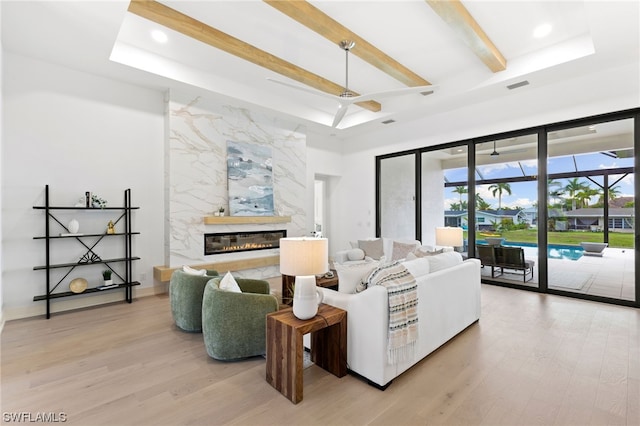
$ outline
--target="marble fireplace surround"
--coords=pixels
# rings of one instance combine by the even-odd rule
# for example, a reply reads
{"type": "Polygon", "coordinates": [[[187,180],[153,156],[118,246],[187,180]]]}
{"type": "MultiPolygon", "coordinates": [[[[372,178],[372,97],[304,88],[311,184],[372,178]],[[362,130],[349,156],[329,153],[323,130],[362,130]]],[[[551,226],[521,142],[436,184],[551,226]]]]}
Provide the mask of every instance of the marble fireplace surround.
{"type": "Polygon", "coordinates": [[[228,253],[205,256],[203,248],[204,234],[224,232],[272,231],[285,228],[288,236],[302,236],[306,227],[306,135],[297,128],[288,128],[274,119],[247,109],[234,107],[210,99],[171,91],[167,106],[167,139],[165,143],[165,240],[165,265],[154,267],[154,278],[162,282],[168,281],[173,270],[188,265],[198,268],[215,269],[221,272],[232,271],[239,277],[265,279],[279,276],[279,249],[228,253]],[[274,203],[277,217],[214,217],[213,213],[221,206],[228,207],[226,149],[228,140],[266,145],[272,148],[274,203]]]}

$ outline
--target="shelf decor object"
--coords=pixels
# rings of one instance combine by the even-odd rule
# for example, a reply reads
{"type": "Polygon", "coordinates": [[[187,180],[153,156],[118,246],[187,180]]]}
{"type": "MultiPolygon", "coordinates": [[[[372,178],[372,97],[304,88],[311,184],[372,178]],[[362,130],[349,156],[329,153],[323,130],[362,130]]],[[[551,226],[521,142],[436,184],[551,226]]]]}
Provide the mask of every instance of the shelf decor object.
{"type": "Polygon", "coordinates": [[[79,223],[76,219],[72,219],[69,223],[67,227],[68,230],[70,234],[77,234],[79,230],[79,223]]]}
{"type": "Polygon", "coordinates": [[[88,283],[86,279],[82,278],[75,278],[70,282],[69,287],[69,288],[71,292],[76,294],[84,292],[87,288],[88,287],[88,283]]]}
{"type": "MultiPolygon", "coordinates": [[[[124,289],[125,299],[128,303],[132,302],[132,287],[141,284],[132,280],[132,262],[141,259],[132,255],[132,236],[140,233],[132,231],[132,211],[139,208],[131,206],[131,189],[124,190],[124,205],[120,207],[107,207],[103,199],[99,199],[104,203],[100,209],[116,215],[113,221],[114,226],[121,221],[124,223],[124,232],[118,232],[110,233],[103,228],[97,233],[72,233],[73,226],[66,227],[55,215],[59,211],[68,211],[72,210],[80,213],[96,209],[88,203],[82,206],[51,206],[49,196],[49,185],[45,185],[45,206],[33,206],[34,210],[45,210],[45,235],[33,238],[45,240],[45,265],[35,266],[33,270],[42,270],[46,272],[46,294],[34,296],[33,301],[46,301],[46,318],[49,319],[51,314],[51,301],[54,299],[74,296],[80,293],[87,294],[109,289],[124,289]],[[83,278],[73,279],[69,285],[70,291],[56,291],[60,285],[75,268],[101,264],[106,265],[122,282],[117,284],[88,288],[87,280],[83,278]],[[78,260],[65,263],[53,264],[50,260],[54,242],[60,239],[74,239],[87,250],[78,260]],[[124,256],[115,258],[102,258],[96,251],[96,247],[107,237],[111,238],[124,237],[124,256]],[[55,283],[51,272],[56,269],[67,269],[62,278],[55,283]],[[124,273],[120,274],[109,265],[117,263],[124,263],[124,273]],[[69,233],[54,234],[53,228],[56,224],[69,233]]],[[[87,192],[86,196],[87,200],[96,197],[87,192]]]]}

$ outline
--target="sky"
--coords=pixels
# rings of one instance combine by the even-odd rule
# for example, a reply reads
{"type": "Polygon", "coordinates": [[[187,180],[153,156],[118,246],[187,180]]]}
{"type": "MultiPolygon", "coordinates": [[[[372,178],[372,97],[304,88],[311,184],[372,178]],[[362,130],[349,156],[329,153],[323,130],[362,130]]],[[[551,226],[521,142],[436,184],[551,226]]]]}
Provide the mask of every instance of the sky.
{"type": "MultiPolygon", "coordinates": [[[[633,158],[612,158],[601,153],[592,153],[572,156],[557,157],[549,158],[547,167],[550,174],[576,171],[574,156],[578,171],[595,170],[620,167],[633,167],[633,158]]],[[[480,166],[476,167],[484,179],[490,179],[514,177],[523,175],[523,171],[528,176],[537,175],[537,159],[517,162],[507,162],[480,166]]],[[[520,207],[525,208],[532,207],[537,200],[537,182],[515,182],[510,184],[513,194],[502,193],[502,207],[520,207]]],[[[632,197],[634,193],[634,175],[630,174],[614,185],[618,190],[618,196],[632,197]]],[[[488,189],[489,185],[482,185],[477,188],[479,195],[494,208],[498,209],[498,193],[494,196],[488,189]]],[[[465,181],[467,176],[467,168],[445,170],[445,176],[449,182],[465,181]]],[[[453,188],[446,187],[444,209],[449,210],[452,203],[459,203],[460,195],[453,192],[453,188]]],[[[579,178],[579,182],[583,182],[594,188],[598,188],[586,178],[579,178]]],[[[610,185],[622,175],[608,177],[610,185]]],[[[591,178],[602,185],[603,178],[596,176],[591,178]]],[[[564,187],[569,179],[557,179],[564,187]]],[[[598,197],[591,198],[591,203],[595,203],[598,197]]],[[[462,200],[466,200],[466,194],[463,194],[462,200]]],[[[476,179],[482,178],[476,174],[476,179]]]]}

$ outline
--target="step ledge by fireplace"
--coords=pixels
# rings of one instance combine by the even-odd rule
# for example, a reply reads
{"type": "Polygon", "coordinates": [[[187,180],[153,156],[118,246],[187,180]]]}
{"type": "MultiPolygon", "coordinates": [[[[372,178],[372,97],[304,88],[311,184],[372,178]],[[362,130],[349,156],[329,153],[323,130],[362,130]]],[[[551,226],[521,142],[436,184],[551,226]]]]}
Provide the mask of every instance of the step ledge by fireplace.
{"type": "MultiPolygon", "coordinates": [[[[271,256],[265,256],[216,262],[204,264],[190,265],[189,266],[195,269],[213,269],[220,272],[233,271],[261,268],[263,267],[279,265],[280,261],[280,255],[273,255],[271,256]]],[[[159,266],[154,266],[153,269],[154,279],[155,279],[161,282],[169,282],[172,274],[177,269],[183,268],[181,266],[177,267],[159,266]]]]}

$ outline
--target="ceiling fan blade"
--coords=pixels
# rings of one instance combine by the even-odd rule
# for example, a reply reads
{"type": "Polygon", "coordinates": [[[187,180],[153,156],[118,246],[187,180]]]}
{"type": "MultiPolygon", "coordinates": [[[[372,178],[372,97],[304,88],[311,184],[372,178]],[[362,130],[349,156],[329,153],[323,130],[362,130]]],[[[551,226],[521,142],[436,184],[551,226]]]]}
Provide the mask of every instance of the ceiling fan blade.
{"type": "Polygon", "coordinates": [[[425,86],[419,86],[396,89],[371,93],[353,97],[349,99],[350,103],[360,102],[364,101],[373,100],[377,98],[381,98],[404,95],[415,93],[430,92],[434,92],[437,86],[433,85],[429,85],[425,86]]]}
{"type": "Polygon", "coordinates": [[[334,128],[339,124],[344,117],[347,111],[349,104],[350,103],[345,103],[341,102],[339,106],[333,121],[332,126],[334,128]]]}
{"type": "Polygon", "coordinates": [[[274,79],[268,78],[266,79],[270,81],[282,85],[298,90],[317,95],[330,99],[340,101],[340,96],[332,95],[322,91],[309,87],[293,84],[287,82],[281,81],[274,79]]]}

